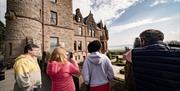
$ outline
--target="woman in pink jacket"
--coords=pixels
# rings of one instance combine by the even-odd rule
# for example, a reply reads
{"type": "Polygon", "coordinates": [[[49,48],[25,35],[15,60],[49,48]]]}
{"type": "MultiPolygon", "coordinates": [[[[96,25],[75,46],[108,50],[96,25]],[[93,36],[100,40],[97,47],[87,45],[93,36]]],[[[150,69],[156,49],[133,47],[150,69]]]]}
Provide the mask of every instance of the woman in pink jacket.
{"type": "Polygon", "coordinates": [[[75,91],[75,87],[72,77],[73,74],[78,74],[79,72],[79,68],[77,63],[73,58],[69,58],[68,60],[66,53],[66,50],[64,48],[60,47],[56,48],[55,48],[52,54],[48,63],[47,70],[47,74],[50,76],[52,83],[51,91],[75,91]]]}

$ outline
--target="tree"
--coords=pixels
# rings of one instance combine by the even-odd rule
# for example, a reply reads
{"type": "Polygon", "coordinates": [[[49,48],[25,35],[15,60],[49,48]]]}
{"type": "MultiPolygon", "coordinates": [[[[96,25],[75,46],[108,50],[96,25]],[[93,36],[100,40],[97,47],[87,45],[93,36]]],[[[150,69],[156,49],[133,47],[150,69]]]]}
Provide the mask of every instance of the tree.
{"type": "Polygon", "coordinates": [[[4,23],[0,21],[0,41],[3,41],[5,38],[5,33],[4,35],[5,31],[5,27],[4,23]]]}
{"type": "Polygon", "coordinates": [[[3,48],[4,50],[3,46],[4,44],[3,43],[5,39],[5,27],[4,23],[0,21],[0,56],[2,52],[3,54],[3,48]]]}
{"type": "Polygon", "coordinates": [[[179,47],[180,49],[180,42],[175,40],[173,40],[166,43],[171,47],[179,47]]]}

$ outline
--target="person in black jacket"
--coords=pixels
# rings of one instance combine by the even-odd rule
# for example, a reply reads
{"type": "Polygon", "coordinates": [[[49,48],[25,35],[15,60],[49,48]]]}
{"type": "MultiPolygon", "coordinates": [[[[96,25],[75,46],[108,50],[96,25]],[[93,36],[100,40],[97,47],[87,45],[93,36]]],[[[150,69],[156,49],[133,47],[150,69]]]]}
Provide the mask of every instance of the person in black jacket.
{"type": "Polygon", "coordinates": [[[135,83],[136,91],[180,91],[180,78],[179,74],[180,66],[180,50],[170,49],[167,44],[163,42],[164,38],[164,34],[161,31],[153,29],[149,29],[144,31],[139,35],[141,39],[142,47],[140,48],[136,48],[131,51],[132,56],[132,60],[135,83]]]}
{"type": "MultiPolygon", "coordinates": [[[[168,45],[167,44],[163,42],[164,38],[164,34],[159,30],[152,29],[148,29],[144,31],[138,36],[140,37],[139,41],[140,39],[139,43],[141,43],[137,45],[140,47],[133,47],[136,48],[142,47],[144,50],[144,48],[148,49],[146,48],[150,49],[148,48],[153,49],[165,49],[165,50],[169,49],[168,45]]],[[[132,62],[132,50],[131,50],[127,52],[123,55],[123,58],[129,62],[132,62]]],[[[135,44],[134,46],[136,46],[135,44]]]]}

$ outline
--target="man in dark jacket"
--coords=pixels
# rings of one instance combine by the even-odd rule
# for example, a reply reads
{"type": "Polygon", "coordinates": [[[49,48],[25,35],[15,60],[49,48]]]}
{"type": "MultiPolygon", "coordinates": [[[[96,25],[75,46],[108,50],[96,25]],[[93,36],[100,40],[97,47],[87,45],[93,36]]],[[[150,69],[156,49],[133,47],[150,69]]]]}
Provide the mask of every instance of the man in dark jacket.
{"type": "Polygon", "coordinates": [[[143,47],[141,48],[136,48],[132,50],[132,57],[133,69],[136,87],[136,91],[180,91],[180,77],[179,73],[180,67],[180,50],[170,49],[169,48],[163,41],[164,37],[164,35],[161,31],[152,29],[149,29],[144,31],[140,34],[141,42],[143,47]]]}

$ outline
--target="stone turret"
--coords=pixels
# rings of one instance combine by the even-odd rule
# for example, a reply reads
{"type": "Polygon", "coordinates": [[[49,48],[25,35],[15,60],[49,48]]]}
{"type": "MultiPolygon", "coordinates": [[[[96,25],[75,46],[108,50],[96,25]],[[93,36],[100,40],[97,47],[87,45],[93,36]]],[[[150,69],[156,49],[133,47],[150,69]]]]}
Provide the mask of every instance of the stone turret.
{"type": "Polygon", "coordinates": [[[5,17],[6,19],[6,29],[5,46],[6,44],[5,59],[8,63],[9,62],[22,53],[23,53],[23,49],[26,44],[28,43],[32,43],[37,44],[40,48],[41,50],[42,38],[42,22],[41,24],[42,17],[41,19],[42,13],[42,1],[40,0],[7,0],[7,8],[5,17]]]}
{"type": "Polygon", "coordinates": [[[77,7],[76,12],[75,18],[76,22],[80,22],[83,23],[83,18],[79,8],[78,9],[77,7]]]}

